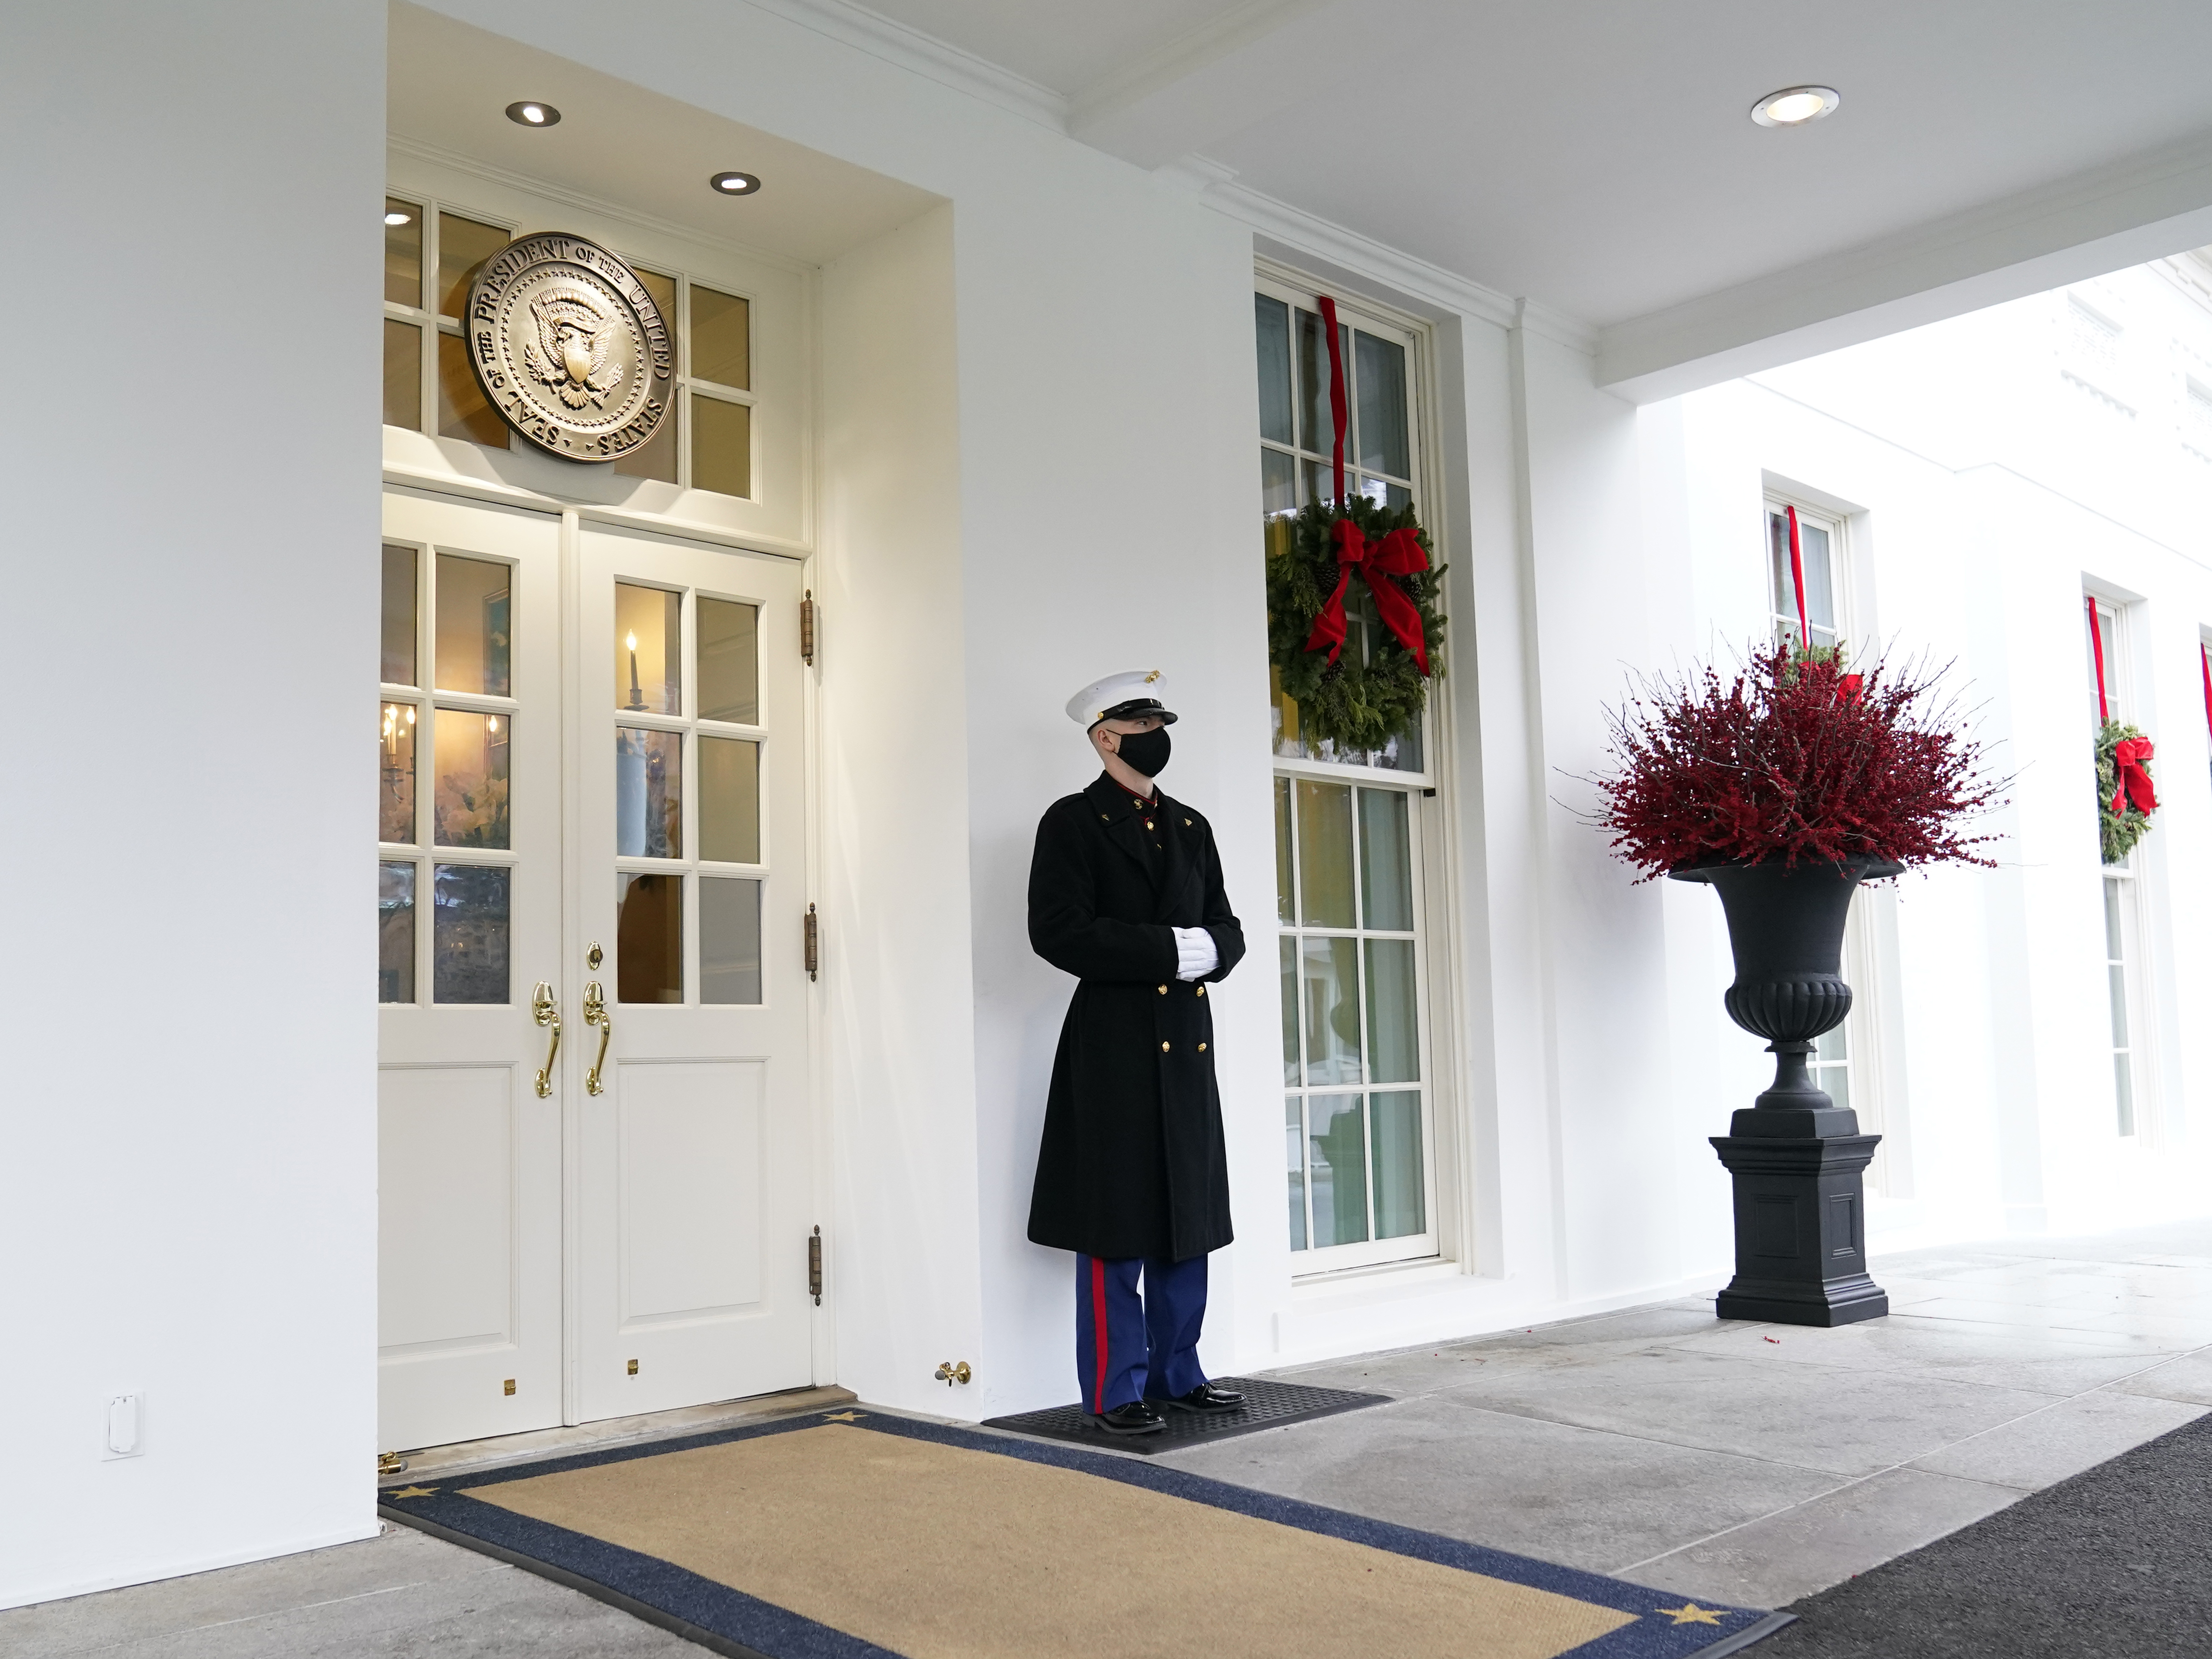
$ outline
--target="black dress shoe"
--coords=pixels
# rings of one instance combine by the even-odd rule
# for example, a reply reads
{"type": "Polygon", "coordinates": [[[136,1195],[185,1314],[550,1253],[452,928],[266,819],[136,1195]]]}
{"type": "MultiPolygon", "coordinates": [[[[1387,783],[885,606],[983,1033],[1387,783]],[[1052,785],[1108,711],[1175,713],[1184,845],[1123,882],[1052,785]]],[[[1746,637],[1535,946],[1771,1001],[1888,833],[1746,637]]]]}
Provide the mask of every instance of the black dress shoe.
{"type": "Polygon", "coordinates": [[[1176,1408],[1193,1412],[1229,1411],[1241,1408],[1245,1400],[1242,1391],[1224,1388],[1210,1382],[1203,1383],[1186,1395],[1166,1399],[1163,1403],[1176,1408]]]}
{"type": "Polygon", "coordinates": [[[1126,1435],[1139,1435],[1162,1431],[1165,1426],[1165,1419],[1151,1404],[1143,1401],[1135,1401],[1093,1415],[1091,1420],[1096,1426],[1109,1433],[1126,1435]]]}

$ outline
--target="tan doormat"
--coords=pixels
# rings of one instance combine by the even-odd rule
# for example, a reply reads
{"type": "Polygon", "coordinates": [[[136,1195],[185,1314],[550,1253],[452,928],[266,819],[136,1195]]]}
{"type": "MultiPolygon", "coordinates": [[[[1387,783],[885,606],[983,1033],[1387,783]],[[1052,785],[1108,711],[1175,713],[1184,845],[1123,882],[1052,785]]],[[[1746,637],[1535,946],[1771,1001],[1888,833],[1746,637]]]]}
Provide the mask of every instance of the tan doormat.
{"type": "Polygon", "coordinates": [[[1340,1659],[1347,1654],[1407,1659],[1717,1659],[1788,1624],[1788,1616],[1715,1606],[1116,1456],[923,1423],[855,1408],[384,1490],[384,1514],[572,1584],[720,1652],[748,1659],[1340,1659]]]}

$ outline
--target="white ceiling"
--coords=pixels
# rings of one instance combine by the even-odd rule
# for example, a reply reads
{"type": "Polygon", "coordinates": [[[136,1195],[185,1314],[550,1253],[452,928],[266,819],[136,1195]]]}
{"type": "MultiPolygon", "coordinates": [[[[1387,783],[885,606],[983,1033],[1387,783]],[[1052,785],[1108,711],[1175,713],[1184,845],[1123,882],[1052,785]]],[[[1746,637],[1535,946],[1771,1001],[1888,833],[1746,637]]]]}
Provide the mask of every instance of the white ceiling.
{"type": "Polygon", "coordinates": [[[495,167],[708,237],[814,264],[823,264],[926,211],[939,199],[924,191],[542,51],[410,4],[390,8],[386,125],[394,137],[495,167]],[[527,129],[505,118],[505,106],[525,97],[546,100],[564,112],[560,125],[543,130],[527,129]],[[706,181],[725,169],[751,172],[771,182],[758,195],[732,198],[714,193],[706,181]]]}
{"type": "MultiPolygon", "coordinates": [[[[2193,0],[870,0],[874,10],[1051,88],[1074,136],[1149,167],[1198,154],[1236,170],[1237,183],[1510,296],[1529,298],[1599,330],[1717,306],[1784,278],[1818,287],[1822,270],[1866,267],[1906,244],[1921,250],[2004,221],[1992,248],[1922,270],[1955,278],[1977,260],[2027,256],[2212,203],[2212,3],[2193,0]],[[1804,82],[1832,85],[1843,96],[1835,115],[1802,130],[1760,129],[1747,112],[1764,93],[1804,82]]],[[[1880,284],[1841,303],[1886,297],[1880,284]]]]}

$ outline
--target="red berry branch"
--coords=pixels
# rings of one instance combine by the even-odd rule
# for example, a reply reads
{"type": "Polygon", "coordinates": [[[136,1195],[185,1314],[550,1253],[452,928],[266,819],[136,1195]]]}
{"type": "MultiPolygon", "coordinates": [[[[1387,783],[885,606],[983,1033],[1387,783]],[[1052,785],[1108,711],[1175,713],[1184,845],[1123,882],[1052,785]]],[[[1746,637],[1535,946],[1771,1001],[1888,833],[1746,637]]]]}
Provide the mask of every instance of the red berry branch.
{"type": "Polygon", "coordinates": [[[1962,734],[1954,699],[1938,696],[1941,675],[1916,664],[1893,674],[1884,661],[1848,674],[1838,651],[1779,643],[1759,649],[1726,685],[1710,665],[1678,681],[1655,676],[1607,718],[1616,769],[1595,780],[1607,802],[1595,821],[1610,833],[1613,853],[1654,878],[1678,867],[1727,861],[1830,862],[1859,855],[1914,865],[1949,861],[1993,866],[1978,849],[1996,837],[1962,834],[1964,823],[2002,806],[2006,781],[1984,771],[1984,746],[1962,734]]]}

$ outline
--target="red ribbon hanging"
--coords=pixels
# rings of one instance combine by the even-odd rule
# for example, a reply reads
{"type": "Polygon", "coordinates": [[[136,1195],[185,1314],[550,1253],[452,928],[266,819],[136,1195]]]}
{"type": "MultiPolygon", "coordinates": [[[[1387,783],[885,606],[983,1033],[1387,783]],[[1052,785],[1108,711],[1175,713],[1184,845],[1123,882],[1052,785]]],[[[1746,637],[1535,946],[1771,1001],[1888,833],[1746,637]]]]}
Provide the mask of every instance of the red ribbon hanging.
{"type": "Polygon", "coordinates": [[[1353,570],[1358,569],[1374,598],[1379,619],[1413,656],[1424,677],[1430,673],[1419,610],[1401,588],[1384,577],[1415,574],[1429,568],[1428,559],[1412,530],[1394,529],[1375,544],[1368,544],[1360,527],[1350,519],[1338,519],[1333,526],[1340,570],[1336,587],[1318,614],[1304,649],[1310,651],[1328,645],[1329,662],[1336,662],[1347,634],[1344,600],[1353,570]]]}
{"type": "Polygon", "coordinates": [[[2094,595],[2086,599],[2092,641],[2099,704],[2100,727],[2110,720],[2106,684],[2106,665],[2096,604],[2094,595]]]}
{"type": "MultiPolygon", "coordinates": [[[[1389,633],[1413,656],[1423,677],[1430,673],[1425,635],[1418,605],[1389,576],[1413,574],[1431,568],[1413,531],[1395,528],[1370,546],[1357,522],[1341,516],[1333,525],[1340,570],[1337,586],[1317,615],[1304,648],[1310,652],[1328,646],[1329,663],[1337,662],[1348,631],[1344,601],[1353,570],[1358,569],[1374,599],[1378,617],[1389,633]]],[[[1322,295],[1316,300],[1325,329],[1330,368],[1330,402],[1334,427],[1334,498],[1340,512],[1346,497],[1344,463],[1348,410],[1336,307],[1333,298],[1322,295]]]]}
{"type": "Polygon", "coordinates": [[[1348,410],[1336,307],[1333,297],[1318,296],[1318,306],[1327,333],[1327,348],[1330,368],[1330,400],[1334,429],[1334,493],[1331,499],[1340,505],[1345,498],[1345,447],[1348,420],[1348,410]]]}
{"type": "Polygon", "coordinates": [[[2141,763],[2154,757],[2152,739],[2140,737],[2123,740],[2115,745],[2117,782],[2111,810],[2117,815],[2124,811],[2124,801],[2146,815],[2158,806],[2149,775],[2141,763]]]}
{"type": "Polygon", "coordinates": [[[2207,721],[2208,736],[2212,736],[2212,647],[2200,642],[2200,665],[2203,676],[2207,721]]]}
{"type": "Polygon", "coordinates": [[[1785,506],[1790,564],[1796,608],[1801,627],[1801,647],[1809,651],[1809,628],[1808,621],[1799,522],[1793,506],[1785,506]]]}

